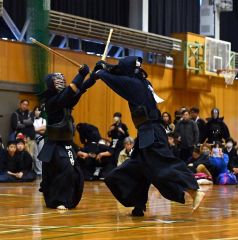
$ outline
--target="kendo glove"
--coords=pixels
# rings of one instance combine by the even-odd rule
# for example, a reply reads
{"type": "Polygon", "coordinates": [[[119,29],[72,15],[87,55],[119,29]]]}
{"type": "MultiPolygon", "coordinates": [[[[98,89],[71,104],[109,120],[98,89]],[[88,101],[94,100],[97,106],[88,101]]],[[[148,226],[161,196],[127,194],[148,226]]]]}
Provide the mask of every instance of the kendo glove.
{"type": "MultiPolygon", "coordinates": [[[[96,80],[100,79],[99,74],[96,74],[98,73],[94,71],[90,74],[90,78],[88,79],[92,79],[91,78],[95,80],[96,80]]],[[[99,71],[99,70],[98,69],[98,71],[99,71]]]]}
{"type": "Polygon", "coordinates": [[[105,61],[101,60],[97,62],[94,68],[94,72],[97,72],[98,70],[107,69],[107,65],[105,61]]]}
{"type": "Polygon", "coordinates": [[[85,63],[82,67],[82,68],[79,69],[79,72],[75,77],[72,82],[74,84],[75,84],[78,89],[80,89],[83,83],[85,77],[89,72],[89,68],[85,63]]]}
{"type": "Polygon", "coordinates": [[[84,77],[88,74],[90,70],[89,69],[88,65],[84,64],[79,70],[79,74],[80,74],[84,77]]]}
{"type": "Polygon", "coordinates": [[[87,91],[85,90],[91,87],[95,84],[97,79],[99,79],[99,76],[93,71],[90,75],[90,77],[85,81],[84,82],[81,89],[83,91],[87,91]]]}

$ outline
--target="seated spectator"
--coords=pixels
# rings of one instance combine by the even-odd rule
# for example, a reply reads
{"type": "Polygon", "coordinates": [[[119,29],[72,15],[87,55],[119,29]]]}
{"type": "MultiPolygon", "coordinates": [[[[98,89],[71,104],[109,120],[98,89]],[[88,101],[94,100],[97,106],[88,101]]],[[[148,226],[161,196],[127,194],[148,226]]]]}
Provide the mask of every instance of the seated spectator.
{"type": "Polygon", "coordinates": [[[171,115],[167,112],[163,112],[162,115],[162,125],[164,128],[166,132],[166,134],[171,133],[169,132],[174,132],[175,128],[175,126],[172,122],[171,115]]]}
{"type": "Polygon", "coordinates": [[[78,123],[76,128],[79,133],[81,142],[85,145],[77,153],[78,158],[79,156],[80,165],[84,174],[85,180],[96,180],[100,178],[103,179],[107,173],[113,169],[116,165],[113,156],[113,150],[110,146],[110,142],[106,140],[101,138],[98,128],[96,126],[86,123],[78,123]]]}
{"type": "Polygon", "coordinates": [[[237,176],[238,174],[238,160],[237,149],[236,151],[235,147],[237,143],[231,138],[228,138],[226,142],[225,149],[224,147],[223,152],[229,156],[228,169],[229,170],[232,172],[234,172],[237,176]]]}
{"type": "Polygon", "coordinates": [[[227,169],[228,159],[228,155],[223,153],[219,147],[217,145],[215,146],[211,149],[211,145],[207,144],[203,144],[201,147],[203,153],[207,155],[209,159],[209,165],[206,165],[204,164],[211,174],[214,182],[215,183],[217,182],[217,178],[221,173],[225,173],[229,170],[227,169]]]}
{"type": "Polygon", "coordinates": [[[111,147],[109,146],[109,142],[103,139],[102,139],[97,142],[96,144],[95,142],[90,142],[86,143],[84,147],[80,149],[80,150],[77,154],[80,159],[80,165],[82,168],[82,172],[83,170],[85,180],[96,180],[100,179],[103,180],[110,171],[115,167],[112,160],[113,151],[111,147]]]}
{"type": "Polygon", "coordinates": [[[167,134],[168,138],[168,141],[169,147],[173,153],[174,155],[175,156],[179,158],[180,158],[180,152],[178,144],[178,139],[177,135],[173,132],[167,134]]]}
{"type": "MultiPolygon", "coordinates": [[[[223,185],[235,185],[237,184],[237,180],[236,176],[234,172],[235,169],[231,171],[228,170],[229,158],[229,154],[225,154],[227,153],[225,152],[230,153],[230,157],[233,158],[232,160],[238,161],[234,159],[235,156],[233,155],[232,157],[231,149],[232,151],[233,144],[230,143],[233,142],[234,142],[233,139],[228,138],[227,140],[228,144],[225,148],[226,148],[222,153],[222,148],[221,144],[218,143],[220,142],[216,142],[215,146],[213,148],[212,153],[213,157],[211,157],[211,161],[213,161],[216,167],[217,172],[218,172],[215,180],[216,182],[216,184],[223,185]]],[[[236,155],[236,150],[235,153],[236,155]]]]}
{"type": "Polygon", "coordinates": [[[25,150],[29,152],[29,151],[27,143],[27,139],[25,135],[23,133],[19,132],[18,134],[17,132],[16,139],[13,141],[16,141],[20,139],[24,141],[25,145],[25,150]]]}
{"type": "Polygon", "coordinates": [[[101,136],[97,127],[91,124],[87,123],[78,123],[76,126],[76,130],[78,131],[80,138],[80,140],[82,144],[86,144],[88,142],[98,142],[101,138],[101,136]]]}
{"type": "Polygon", "coordinates": [[[7,166],[5,174],[1,175],[0,176],[0,182],[26,182],[35,180],[36,176],[36,175],[32,169],[32,163],[33,161],[31,155],[26,151],[25,150],[25,144],[24,140],[18,138],[17,143],[13,142],[9,142],[8,144],[6,157],[7,159],[6,164],[7,166]]]}
{"type": "Polygon", "coordinates": [[[119,154],[117,165],[118,166],[122,164],[125,160],[130,158],[131,156],[132,150],[133,152],[134,143],[134,139],[131,137],[126,137],[124,140],[124,148],[119,154]]]}
{"type": "MultiPolygon", "coordinates": [[[[211,165],[209,161],[209,156],[205,153],[207,153],[209,148],[208,147],[204,145],[201,149],[202,154],[200,153],[200,149],[196,147],[193,151],[192,156],[189,160],[188,163],[188,167],[192,172],[196,174],[197,173],[203,173],[205,174],[212,179],[212,175],[208,169],[211,169],[211,165]]],[[[210,155],[210,151],[209,149],[209,153],[210,155]]]]}
{"type": "Polygon", "coordinates": [[[219,157],[223,155],[222,146],[220,142],[218,141],[216,141],[213,146],[212,148],[211,155],[214,157],[219,157]]]}
{"type": "Polygon", "coordinates": [[[15,179],[13,178],[10,170],[12,169],[11,167],[16,161],[16,142],[14,141],[9,141],[7,144],[7,148],[3,155],[2,156],[1,163],[2,161],[2,166],[0,178],[0,182],[7,182],[15,179]]]}

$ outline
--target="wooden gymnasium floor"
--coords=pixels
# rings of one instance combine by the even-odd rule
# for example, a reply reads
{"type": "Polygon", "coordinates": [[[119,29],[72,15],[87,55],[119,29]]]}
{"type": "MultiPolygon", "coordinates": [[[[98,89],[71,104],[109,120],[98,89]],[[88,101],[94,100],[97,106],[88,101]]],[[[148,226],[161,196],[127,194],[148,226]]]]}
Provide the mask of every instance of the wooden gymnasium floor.
{"type": "Polygon", "coordinates": [[[45,208],[42,196],[38,191],[40,180],[33,183],[16,183],[0,184],[0,239],[84,239],[82,240],[94,239],[98,240],[117,239],[151,240],[158,239],[187,239],[191,240],[204,239],[238,239],[238,188],[235,186],[207,186],[203,187],[207,192],[206,197],[199,210],[195,213],[191,214],[191,200],[185,205],[179,204],[165,200],[152,186],[150,190],[149,200],[145,217],[141,218],[134,218],[130,216],[131,208],[126,208],[117,203],[103,182],[86,182],[84,192],[83,198],[78,206],[75,210],[69,210],[65,212],[57,212],[57,210],[45,208]]]}

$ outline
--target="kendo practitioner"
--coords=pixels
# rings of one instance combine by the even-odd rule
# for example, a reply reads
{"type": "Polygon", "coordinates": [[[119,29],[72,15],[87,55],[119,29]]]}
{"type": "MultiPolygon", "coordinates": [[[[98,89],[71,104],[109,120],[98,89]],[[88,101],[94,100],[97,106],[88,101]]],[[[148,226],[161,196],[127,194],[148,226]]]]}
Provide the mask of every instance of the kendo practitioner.
{"type": "Polygon", "coordinates": [[[47,208],[56,208],[62,210],[75,208],[79,202],[82,196],[84,182],[82,173],[80,169],[79,164],[76,160],[76,155],[72,147],[73,133],[73,120],[71,114],[72,109],[78,102],[81,96],[86,89],[83,83],[85,77],[88,73],[89,69],[87,65],[83,65],[83,66],[70,84],[66,88],[66,81],[64,75],[61,73],[55,73],[49,74],[45,80],[47,88],[47,90],[40,96],[44,98],[45,108],[48,120],[47,125],[47,132],[48,138],[45,142],[43,147],[38,157],[43,162],[42,167],[42,180],[40,190],[43,193],[47,208]]]}
{"type": "Polygon", "coordinates": [[[207,119],[206,128],[206,138],[207,138],[206,142],[209,143],[213,144],[216,142],[223,142],[223,141],[228,139],[230,136],[229,130],[227,126],[223,120],[224,120],[224,117],[219,117],[219,109],[217,108],[213,108],[211,111],[211,118],[209,118],[207,119]]]}
{"type": "Polygon", "coordinates": [[[114,168],[112,158],[113,153],[113,149],[108,145],[107,145],[105,140],[101,138],[98,128],[96,126],[86,123],[78,123],[76,128],[80,136],[80,140],[84,145],[77,153],[82,171],[83,171],[85,181],[89,180],[90,181],[105,178],[106,174],[114,168]]]}
{"type": "Polygon", "coordinates": [[[120,203],[127,207],[135,207],[132,211],[132,216],[143,216],[146,206],[150,184],[153,184],[160,192],[167,199],[181,203],[185,203],[185,192],[189,193],[193,199],[193,211],[198,208],[205,194],[204,192],[198,191],[199,187],[192,173],[187,168],[184,162],[173,155],[169,148],[167,136],[165,131],[161,124],[161,114],[156,105],[156,99],[159,103],[159,98],[155,93],[150,82],[146,79],[148,74],[140,67],[143,59],[133,56],[129,56],[119,61],[118,65],[114,66],[107,65],[105,62],[99,61],[94,68],[94,79],[100,79],[104,82],[116,93],[128,101],[132,119],[138,131],[135,147],[130,160],[126,161],[121,165],[113,170],[109,174],[105,179],[106,184],[120,203]]]}

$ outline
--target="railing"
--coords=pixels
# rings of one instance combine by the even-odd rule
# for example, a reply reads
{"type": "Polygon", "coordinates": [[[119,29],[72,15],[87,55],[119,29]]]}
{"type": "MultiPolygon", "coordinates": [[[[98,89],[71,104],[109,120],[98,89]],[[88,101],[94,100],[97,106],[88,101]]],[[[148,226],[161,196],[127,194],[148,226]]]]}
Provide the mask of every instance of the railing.
{"type": "Polygon", "coordinates": [[[3,8],[3,0],[0,0],[0,16],[2,16],[3,8]]]}
{"type": "Polygon", "coordinates": [[[123,27],[102,22],[81,17],[50,10],[49,14],[49,30],[58,34],[68,34],[77,36],[83,39],[89,39],[98,40],[104,42],[107,40],[108,35],[111,28],[113,28],[113,32],[111,40],[111,43],[115,45],[125,47],[142,50],[148,52],[165,54],[169,55],[176,51],[182,51],[182,41],[180,40],[155,34],[136,30],[129,28],[123,27]]]}

